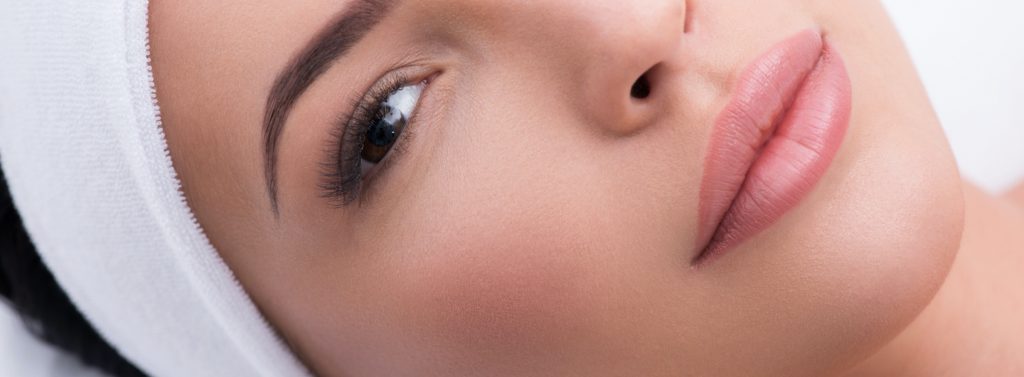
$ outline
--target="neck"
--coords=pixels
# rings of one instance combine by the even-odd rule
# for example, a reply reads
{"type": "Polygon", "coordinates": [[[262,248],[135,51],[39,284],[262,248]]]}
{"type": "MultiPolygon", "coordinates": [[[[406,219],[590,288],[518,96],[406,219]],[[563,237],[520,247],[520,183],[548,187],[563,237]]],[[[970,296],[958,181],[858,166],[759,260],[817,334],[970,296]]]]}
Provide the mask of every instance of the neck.
{"type": "Polygon", "coordinates": [[[1024,310],[1024,265],[1024,206],[1009,197],[1001,198],[994,197],[970,185],[965,186],[966,213],[964,233],[960,251],[947,279],[932,302],[905,331],[846,376],[913,376],[1024,375],[1024,322],[1019,319],[1024,310]]]}

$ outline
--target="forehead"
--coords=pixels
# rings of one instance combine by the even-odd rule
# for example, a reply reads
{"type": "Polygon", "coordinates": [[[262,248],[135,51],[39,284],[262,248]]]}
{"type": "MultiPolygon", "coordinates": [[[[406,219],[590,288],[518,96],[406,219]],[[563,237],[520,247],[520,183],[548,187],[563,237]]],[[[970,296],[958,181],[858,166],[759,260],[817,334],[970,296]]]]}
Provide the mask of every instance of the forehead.
{"type": "MultiPolygon", "coordinates": [[[[256,229],[269,225],[258,222],[271,220],[261,215],[269,205],[262,185],[261,126],[267,96],[277,74],[314,34],[352,0],[306,0],[302,1],[266,0],[255,2],[227,0],[153,1],[150,6],[151,53],[158,98],[169,148],[191,206],[201,220],[216,217],[241,219],[258,226],[244,227],[256,229]]],[[[237,226],[205,220],[204,227],[211,236],[239,231],[237,226]]],[[[249,245],[217,245],[220,250],[249,245]]]]}
{"type": "MultiPolygon", "coordinates": [[[[232,123],[258,124],[262,113],[256,110],[263,107],[266,95],[276,74],[322,25],[352,0],[333,1],[315,0],[299,1],[266,0],[257,2],[187,0],[172,2],[154,2],[152,14],[153,42],[159,53],[158,68],[174,78],[174,83],[160,83],[166,86],[189,88],[192,94],[182,101],[195,113],[216,115],[223,127],[225,118],[233,119],[232,123]]],[[[204,119],[197,115],[196,120],[204,119]]]]}

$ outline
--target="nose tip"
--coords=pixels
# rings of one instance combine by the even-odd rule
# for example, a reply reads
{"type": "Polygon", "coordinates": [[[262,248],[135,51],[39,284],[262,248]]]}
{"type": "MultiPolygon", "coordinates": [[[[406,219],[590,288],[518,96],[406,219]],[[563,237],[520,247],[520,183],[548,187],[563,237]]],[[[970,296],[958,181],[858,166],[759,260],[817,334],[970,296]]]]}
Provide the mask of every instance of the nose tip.
{"type": "Polygon", "coordinates": [[[640,2],[622,2],[622,9],[616,9],[616,19],[598,42],[601,46],[600,61],[591,62],[590,87],[585,89],[595,122],[607,130],[617,134],[632,134],[651,122],[655,110],[648,103],[651,97],[658,95],[659,88],[655,73],[660,65],[673,56],[683,37],[686,7],[684,1],[659,0],[640,2]]]}

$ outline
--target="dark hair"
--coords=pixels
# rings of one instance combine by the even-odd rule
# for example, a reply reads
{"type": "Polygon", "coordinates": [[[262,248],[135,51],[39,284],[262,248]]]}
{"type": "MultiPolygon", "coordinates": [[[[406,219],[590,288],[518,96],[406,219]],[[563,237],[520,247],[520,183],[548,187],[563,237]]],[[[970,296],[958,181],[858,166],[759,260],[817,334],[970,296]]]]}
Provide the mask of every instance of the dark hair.
{"type": "Polygon", "coordinates": [[[40,258],[26,232],[10,195],[2,169],[0,169],[0,294],[19,315],[27,328],[38,338],[75,356],[85,364],[117,377],[146,376],[143,372],[124,358],[102,338],[71,302],[40,258]]]}

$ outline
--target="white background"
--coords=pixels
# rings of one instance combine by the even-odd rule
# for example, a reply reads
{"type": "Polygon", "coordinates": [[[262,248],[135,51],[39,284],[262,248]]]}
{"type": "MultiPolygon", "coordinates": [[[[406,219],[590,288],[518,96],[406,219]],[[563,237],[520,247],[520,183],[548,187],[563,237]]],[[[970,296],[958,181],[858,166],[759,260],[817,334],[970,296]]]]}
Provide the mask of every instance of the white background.
{"type": "MultiPolygon", "coordinates": [[[[1024,44],[1024,2],[1005,0],[956,1],[952,0],[886,0],[894,19],[903,33],[950,138],[965,177],[992,191],[1003,191],[1024,177],[1024,71],[1024,44]]],[[[18,320],[4,305],[0,304],[0,376],[85,376],[94,374],[75,371],[77,367],[74,361],[56,354],[27,335],[18,320]]]]}
{"type": "Polygon", "coordinates": [[[985,0],[965,1],[943,0],[887,0],[887,4],[913,55],[939,115],[949,136],[965,177],[992,191],[1007,190],[1024,176],[1024,2],[1013,0],[985,0]]]}

